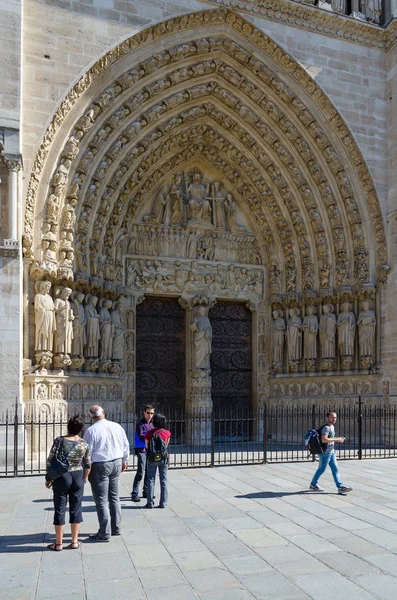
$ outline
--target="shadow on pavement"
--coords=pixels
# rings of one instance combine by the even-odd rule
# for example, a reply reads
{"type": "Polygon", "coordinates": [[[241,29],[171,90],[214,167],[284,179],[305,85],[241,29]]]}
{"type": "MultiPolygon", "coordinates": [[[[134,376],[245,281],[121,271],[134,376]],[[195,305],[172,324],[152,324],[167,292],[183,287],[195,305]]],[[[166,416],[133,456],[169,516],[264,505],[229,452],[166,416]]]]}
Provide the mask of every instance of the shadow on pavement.
{"type": "Polygon", "coordinates": [[[320,492],[312,490],[303,490],[295,492],[286,492],[282,491],[278,492],[265,492],[267,491],[251,493],[243,495],[236,495],[235,498],[259,499],[261,498],[265,499],[270,498],[277,498],[290,496],[297,495],[313,495],[311,494],[317,495],[321,494],[322,495],[327,494],[327,492],[320,492]]]}

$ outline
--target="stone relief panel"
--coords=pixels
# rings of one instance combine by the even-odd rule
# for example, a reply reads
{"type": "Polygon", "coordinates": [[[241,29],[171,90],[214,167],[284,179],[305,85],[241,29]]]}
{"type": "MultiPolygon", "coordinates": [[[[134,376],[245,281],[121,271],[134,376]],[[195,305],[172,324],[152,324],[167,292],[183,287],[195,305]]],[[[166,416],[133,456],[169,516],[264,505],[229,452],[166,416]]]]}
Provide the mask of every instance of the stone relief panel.
{"type": "Polygon", "coordinates": [[[190,261],[185,259],[177,260],[173,259],[149,260],[136,257],[127,257],[125,264],[125,286],[127,292],[137,292],[160,293],[175,295],[189,295],[206,292],[218,298],[253,299],[263,298],[264,276],[264,270],[253,265],[249,267],[212,261],[190,261]]]}

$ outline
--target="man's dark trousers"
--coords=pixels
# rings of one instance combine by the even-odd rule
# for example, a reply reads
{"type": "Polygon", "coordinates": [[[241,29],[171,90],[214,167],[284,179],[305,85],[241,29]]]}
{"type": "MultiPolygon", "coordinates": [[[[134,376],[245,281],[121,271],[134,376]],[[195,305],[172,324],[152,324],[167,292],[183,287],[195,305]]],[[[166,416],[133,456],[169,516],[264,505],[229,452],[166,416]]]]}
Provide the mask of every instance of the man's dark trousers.
{"type": "Polygon", "coordinates": [[[134,479],[132,492],[131,495],[132,498],[139,498],[139,485],[143,478],[143,497],[147,497],[147,470],[146,466],[147,460],[147,456],[146,452],[136,452],[138,462],[137,467],[137,471],[134,479]]]}

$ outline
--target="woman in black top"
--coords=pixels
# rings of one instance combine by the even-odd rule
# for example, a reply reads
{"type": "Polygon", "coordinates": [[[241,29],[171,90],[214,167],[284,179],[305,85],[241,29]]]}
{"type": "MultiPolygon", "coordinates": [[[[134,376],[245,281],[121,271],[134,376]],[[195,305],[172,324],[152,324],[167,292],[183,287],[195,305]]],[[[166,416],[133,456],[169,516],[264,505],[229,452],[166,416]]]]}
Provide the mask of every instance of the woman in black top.
{"type": "Polygon", "coordinates": [[[45,486],[53,489],[54,497],[54,522],[56,538],[56,542],[48,545],[48,549],[55,551],[61,551],[63,547],[63,540],[66,506],[69,497],[69,507],[72,541],[68,548],[73,549],[79,548],[81,543],[78,539],[80,524],[83,520],[81,506],[84,487],[91,469],[91,462],[88,443],[80,437],[84,425],[84,419],[80,416],[74,416],[67,423],[68,432],[66,436],[59,436],[54,441],[47,460],[47,470],[54,455],[62,443],[65,455],[68,451],[69,470],[53,481],[46,481],[45,486]]]}

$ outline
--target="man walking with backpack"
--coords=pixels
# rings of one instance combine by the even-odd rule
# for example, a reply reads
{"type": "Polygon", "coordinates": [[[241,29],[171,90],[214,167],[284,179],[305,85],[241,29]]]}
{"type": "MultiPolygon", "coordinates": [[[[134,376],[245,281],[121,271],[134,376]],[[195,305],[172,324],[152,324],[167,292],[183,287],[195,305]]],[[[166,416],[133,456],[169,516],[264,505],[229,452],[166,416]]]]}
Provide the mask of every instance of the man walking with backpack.
{"type": "Polygon", "coordinates": [[[155,481],[157,469],[159,470],[160,484],[160,499],[159,508],[165,508],[168,500],[167,475],[168,469],[168,447],[171,434],[166,428],[167,422],[164,415],[157,413],[153,419],[153,429],[145,434],[145,440],[147,452],[148,487],[146,508],[152,509],[154,496],[155,481]]]}
{"type": "Polygon", "coordinates": [[[139,485],[143,478],[143,498],[147,498],[147,454],[145,440],[145,436],[147,432],[153,429],[153,424],[154,408],[150,405],[146,405],[144,409],[143,418],[138,421],[136,425],[135,438],[135,453],[138,461],[136,474],[133,482],[133,486],[131,494],[131,501],[136,502],[140,502],[139,491],[139,485]]]}
{"type": "Polygon", "coordinates": [[[329,464],[339,494],[344,495],[348,492],[352,491],[351,487],[344,486],[341,480],[334,448],[334,442],[344,443],[345,439],[344,437],[335,437],[335,430],[334,426],[337,419],[336,413],[331,411],[326,414],[326,424],[319,430],[322,452],[319,456],[319,465],[310,484],[310,490],[317,491],[325,491],[318,485],[318,481],[325,471],[329,464]]]}

